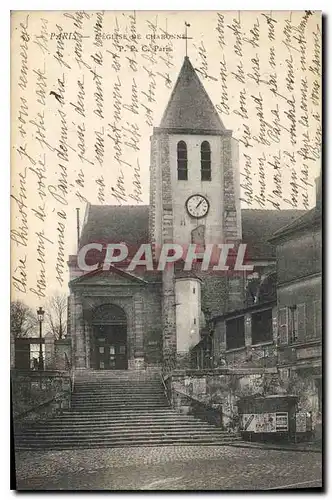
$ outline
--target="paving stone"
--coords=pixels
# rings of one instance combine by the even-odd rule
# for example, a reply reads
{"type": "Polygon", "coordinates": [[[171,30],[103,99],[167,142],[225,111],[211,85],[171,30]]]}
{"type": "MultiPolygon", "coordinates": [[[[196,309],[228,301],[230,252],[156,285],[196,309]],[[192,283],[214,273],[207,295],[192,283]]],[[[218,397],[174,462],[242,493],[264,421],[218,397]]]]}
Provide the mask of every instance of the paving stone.
{"type": "Polygon", "coordinates": [[[239,448],[223,446],[168,446],[166,447],[153,447],[50,451],[22,451],[16,453],[16,465],[18,489],[57,490],[72,489],[89,490],[214,490],[283,488],[291,484],[292,488],[321,486],[321,455],[317,453],[239,448]]]}

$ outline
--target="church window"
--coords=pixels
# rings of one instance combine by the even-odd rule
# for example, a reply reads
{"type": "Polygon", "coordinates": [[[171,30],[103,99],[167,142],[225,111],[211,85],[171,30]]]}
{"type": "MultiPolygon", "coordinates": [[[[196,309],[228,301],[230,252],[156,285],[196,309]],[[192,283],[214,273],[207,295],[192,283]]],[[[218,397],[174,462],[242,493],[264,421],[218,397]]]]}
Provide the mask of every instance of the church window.
{"type": "Polygon", "coordinates": [[[179,141],[177,145],[177,164],[178,180],[188,180],[188,170],[187,165],[188,161],[187,154],[187,146],[185,142],[183,141],[179,141]]]}
{"type": "Polygon", "coordinates": [[[193,289],[193,294],[195,294],[195,286],[193,289]]]}
{"type": "Polygon", "coordinates": [[[208,141],[203,141],[201,145],[201,180],[204,181],[211,181],[211,152],[210,145],[208,141]]]}

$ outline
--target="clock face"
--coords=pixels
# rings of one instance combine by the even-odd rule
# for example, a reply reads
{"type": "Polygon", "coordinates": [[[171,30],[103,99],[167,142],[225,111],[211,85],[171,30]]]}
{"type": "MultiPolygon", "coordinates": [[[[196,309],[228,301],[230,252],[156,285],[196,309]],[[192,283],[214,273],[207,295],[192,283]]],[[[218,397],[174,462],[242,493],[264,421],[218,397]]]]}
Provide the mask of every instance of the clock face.
{"type": "Polygon", "coordinates": [[[203,196],[198,194],[196,194],[189,197],[186,202],[186,207],[188,212],[192,217],[199,218],[206,216],[209,210],[209,203],[207,199],[203,196]]]}

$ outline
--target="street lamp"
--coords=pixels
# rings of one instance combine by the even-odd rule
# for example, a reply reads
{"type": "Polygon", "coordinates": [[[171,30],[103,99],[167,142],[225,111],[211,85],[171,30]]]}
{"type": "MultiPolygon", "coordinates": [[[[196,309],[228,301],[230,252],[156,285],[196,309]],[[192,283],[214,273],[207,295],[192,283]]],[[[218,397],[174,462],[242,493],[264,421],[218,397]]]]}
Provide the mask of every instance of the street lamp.
{"type": "Polygon", "coordinates": [[[37,309],[37,316],[39,323],[39,361],[38,368],[39,370],[43,370],[44,366],[43,360],[42,343],[42,323],[44,319],[44,314],[45,312],[42,307],[39,307],[39,309],[37,309]]]}

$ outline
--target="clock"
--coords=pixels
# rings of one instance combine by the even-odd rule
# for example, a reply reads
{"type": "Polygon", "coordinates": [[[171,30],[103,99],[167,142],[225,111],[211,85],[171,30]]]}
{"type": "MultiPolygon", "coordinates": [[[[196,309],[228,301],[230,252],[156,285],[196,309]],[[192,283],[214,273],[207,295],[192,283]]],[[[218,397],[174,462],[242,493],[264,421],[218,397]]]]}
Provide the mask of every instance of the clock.
{"type": "Polygon", "coordinates": [[[189,215],[195,218],[201,218],[207,215],[207,214],[209,210],[209,202],[204,196],[199,194],[196,194],[189,197],[186,202],[186,208],[189,215]]]}

